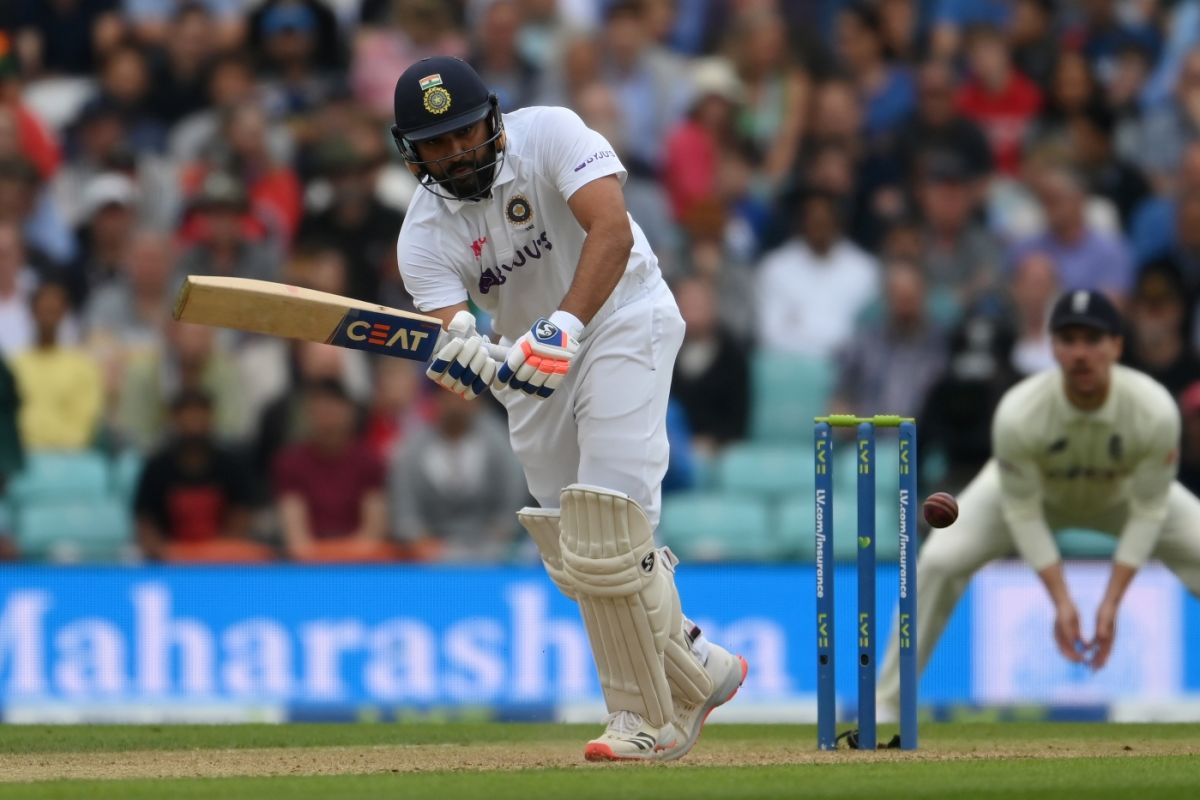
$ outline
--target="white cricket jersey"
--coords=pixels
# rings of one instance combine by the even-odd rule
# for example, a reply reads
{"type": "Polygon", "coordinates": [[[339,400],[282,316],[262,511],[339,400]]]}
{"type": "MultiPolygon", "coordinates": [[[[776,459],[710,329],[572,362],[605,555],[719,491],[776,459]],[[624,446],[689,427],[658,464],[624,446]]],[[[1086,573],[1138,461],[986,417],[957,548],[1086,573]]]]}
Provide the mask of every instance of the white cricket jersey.
{"type": "MultiPolygon", "coordinates": [[[[624,183],[626,172],[606,138],[588,128],[574,112],[561,107],[531,107],[503,115],[507,140],[504,159],[490,197],[477,201],[448,200],[418,189],[407,212],[398,240],[398,261],[404,283],[420,311],[427,312],[471,300],[491,315],[495,331],[511,340],[523,335],[539,317],[548,317],[556,310],[571,285],[586,234],[566,203],[578,189],[599,178],[614,174],[624,183]]],[[[637,295],[660,274],[657,261],[640,227],[631,219],[634,242],[624,276],[592,324],[637,295]]]]}
{"type": "Polygon", "coordinates": [[[1027,378],[1005,393],[993,420],[993,451],[999,467],[1003,513],[1021,555],[1037,571],[1058,561],[1058,553],[1046,521],[1047,511],[1060,519],[1085,521],[1116,507],[1127,504],[1129,514],[1113,559],[1139,567],[1153,550],[1166,515],[1168,491],[1177,473],[1180,415],[1169,392],[1146,374],[1119,365],[1113,367],[1109,394],[1103,406],[1092,412],[1080,411],[1067,401],[1061,371],[1056,368],[1027,378]]]}

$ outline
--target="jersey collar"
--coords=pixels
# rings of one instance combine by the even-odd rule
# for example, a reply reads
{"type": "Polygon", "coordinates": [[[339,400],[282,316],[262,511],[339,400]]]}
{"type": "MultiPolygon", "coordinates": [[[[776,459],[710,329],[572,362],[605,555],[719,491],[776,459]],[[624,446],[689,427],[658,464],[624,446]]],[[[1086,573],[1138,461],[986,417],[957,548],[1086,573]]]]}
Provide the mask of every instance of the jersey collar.
{"type": "Polygon", "coordinates": [[[512,164],[513,158],[512,153],[508,153],[501,163],[501,167],[492,187],[492,197],[486,198],[481,201],[467,201],[438,197],[450,213],[458,213],[463,207],[476,205],[480,202],[487,202],[495,197],[497,187],[510,182],[515,179],[515,170],[512,164]]]}
{"type": "Polygon", "coordinates": [[[1113,365],[1110,380],[1109,392],[1102,406],[1094,411],[1082,411],[1069,402],[1066,395],[1061,368],[1058,370],[1056,398],[1060,406],[1064,419],[1067,423],[1084,422],[1096,422],[1110,425],[1115,423],[1117,414],[1116,401],[1119,365],[1113,365]]]}

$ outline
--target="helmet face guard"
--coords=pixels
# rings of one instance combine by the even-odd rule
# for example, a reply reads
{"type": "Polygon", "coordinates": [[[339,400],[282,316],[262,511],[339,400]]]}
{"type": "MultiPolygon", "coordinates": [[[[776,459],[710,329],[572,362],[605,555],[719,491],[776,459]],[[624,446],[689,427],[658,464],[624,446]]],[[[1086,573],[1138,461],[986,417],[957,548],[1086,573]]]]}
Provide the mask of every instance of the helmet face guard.
{"type": "Polygon", "coordinates": [[[504,130],[497,97],[491,93],[486,104],[459,117],[434,126],[407,132],[401,131],[398,125],[391,126],[391,133],[401,156],[417,176],[421,186],[442,199],[466,201],[479,200],[489,195],[504,160],[504,130]],[[488,137],[480,145],[439,159],[421,160],[416,145],[421,142],[470,126],[483,119],[488,120],[491,129],[488,137]],[[440,167],[464,155],[469,155],[476,163],[470,173],[450,176],[440,167]],[[466,192],[460,191],[461,183],[474,178],[474,187],[466,192]],[[437,166],[442,177],[436,178],[428,167],[437,166]]]}

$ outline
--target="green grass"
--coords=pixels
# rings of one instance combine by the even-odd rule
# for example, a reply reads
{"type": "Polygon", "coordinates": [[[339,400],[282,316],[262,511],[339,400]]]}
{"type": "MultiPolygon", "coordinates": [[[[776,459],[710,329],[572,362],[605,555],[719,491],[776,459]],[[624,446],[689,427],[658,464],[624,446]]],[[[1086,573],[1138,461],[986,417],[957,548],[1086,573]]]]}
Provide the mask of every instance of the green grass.
{"type": "Polygon", "coordinates": [[[0,797],[45,800],[87,797],[91,800],[140,800],[218,798],[225,800],[260,798],[300,799],[405,797],[422,798],[483,798],[502,800],[568,796],[573,800],[610,800],[614,797],[652,797],[658,800],[695,800],[699,798],[751,798],[802,796],[808,798],[891,797],[924,798],[1003,798],[1082,797],[1099,800],[1135,797],[1139,800],[1175,799],[1191,796],[1200,778],[1200,768],[1193,759],[1147,758],[1123,760],[1065,759],[1024,761],[930,762],[853,765],[670,769],[647,769],[624,766],[606,770],[546,770],[488,773],[436,773],[323,777],[240,778],[181,781],[81,781],[1,787],[0,797]]]}
{"type": "MultiPolygon", "coordinates": [[[[331,724],[155,725],[0,725],[0,754],[87,752],[229,748],[263,748],[443,744],[560,742],[564,740],[584,741],[598,731],[595,725],[468,723],[436,724],[331,724]]],[[[921,727],[922,745],[937,748],[1021,742],[1113,742],[1134,746],[1146,742],[1195,742],[1200,749],[1200,724],[1130,724],[975,722],[966,724],[930,723],[921,727]]],[[[815,726],[719,724],[704,728],[704,747],[721,742],[757,742],[796,745],[798,750],[815,748],[815,726]]],[[[881,742],[896,732],[895,726],[881,726],[878,732],[881,742]]]]}
{"type": "Polygon", "coordinates": [[[581,726],[576,733],[563,731],[574,726],[521,724],[501,725],[493,723],[449,724],[322,724],[175,725],[135,726],[113,725],[61,726],[0,726],[0,753],[89,752],[117,752],[133,750],[156,750],[226,748],[263,748],[437,744],[467,744],[490,741],[533,742],[581,734],[596,727],[581,726]]]}
{"type": "MultiPolygon", "coordinates": [[[[1200,781],[1200,725],[1068,725],[1041,723],[927,724],[922,730],[922,754],[889,754],[881,761],[866,753],[827,754],[813,763],[787,763],[787,753],[811,760],[816,734],[811,726],[714,725],[708,728],[695,754],[725,754],[725,763],[740,763],[738,754],[772,750],[786,763],[748,766],[579,765],[562,768],[486,771],[464,769],[359,775],[148,780],[66,781],[0,785],[0,799],[43,800],[62,799],[115,800],[216,798],[220,800],[378,798],[484,798],[494,800],[564,797],[574,800],[652,797],[656,800],[781,797],[830,798],[1068,798],[1153,800],[1194,796],[1200,781]],[[962,760],[968,752],[990,758],[962,760]],[[1046,757],[1065,747],[1064,758],[1046,757]],[[932,760],[939,754],[955,760],[932,760]]],[[[561,749],[592,736],[596,726],[463,724],[375,724],[371,725],[209,726],[0,726],[0,756],[10,761],[46,754],[118,753],[128,751],[440,744],[464,746],[506,744],[561,749]]]]}

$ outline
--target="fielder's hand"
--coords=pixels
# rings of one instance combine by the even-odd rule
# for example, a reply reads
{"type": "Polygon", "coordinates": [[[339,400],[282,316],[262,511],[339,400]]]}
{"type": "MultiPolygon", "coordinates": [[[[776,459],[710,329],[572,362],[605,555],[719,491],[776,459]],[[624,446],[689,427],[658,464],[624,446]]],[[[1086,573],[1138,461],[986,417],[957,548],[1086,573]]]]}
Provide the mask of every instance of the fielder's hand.
{"type": "Polygon", "coordinates": [[[460,311],[453,318],[446,330],[454,336],[433,358],[426,372],[427,376],[436,383],[468,400],[473,399],[484,392],[495,377],[499,364],[488,355],[487,340],[476,331],[474,316],[467,311],[460,311]]]}
{"type": "Polygon", "coordinates": [[[1089,663],[1093,670],[1098,670],[1104,667],[1110,656],[1115,639],[1117,610],[1116,604],[1106,602],[1101,604],[1097,612],[1095,635],[1093,639],[1089,644],[1091,655],[1089,663]]]}
{"type": "Polygon", "coordinates": [[[501,364],[495,378],[496,387],[507,386],[541,398],[549,397],[562,382],[569,370],[570,364],[579,346],[575,338],[548,319],[543,318],[536,321],[531,328],[514,343],[505,362],[501,364]]]}
{"type": "Polygon", "coordinates": [[[1063,603],[1057,607],[1054,629],[1055,640],[1062,655],[1068,660],[1074,663],[1084,663],[1087,659],[1086,649],[1082,637],[1078,612],[1074,604],[1068,601],[1063,603]]]}

